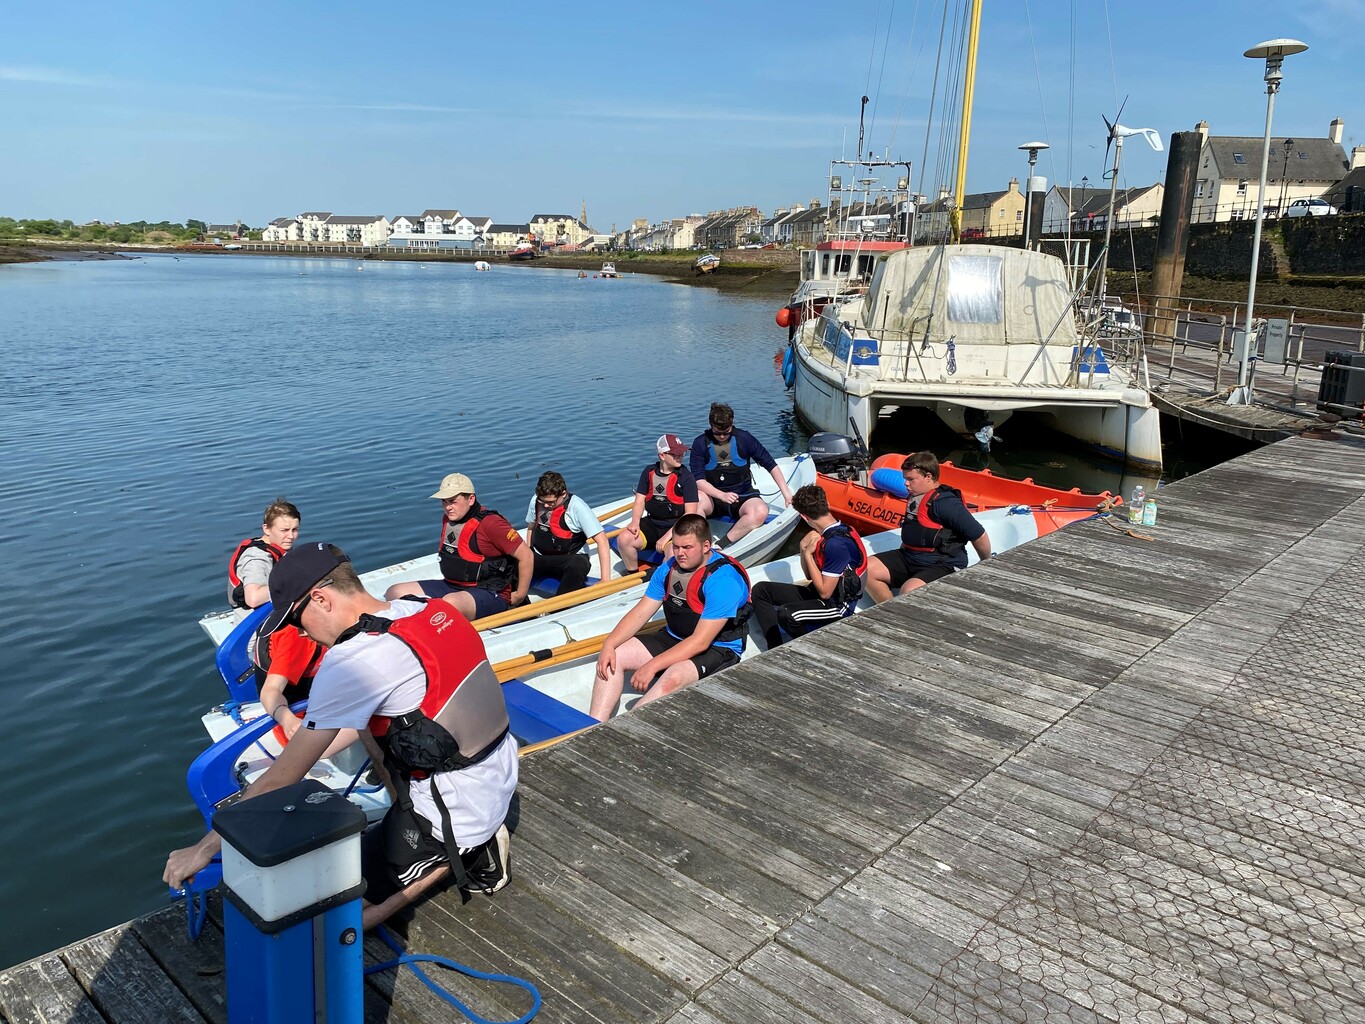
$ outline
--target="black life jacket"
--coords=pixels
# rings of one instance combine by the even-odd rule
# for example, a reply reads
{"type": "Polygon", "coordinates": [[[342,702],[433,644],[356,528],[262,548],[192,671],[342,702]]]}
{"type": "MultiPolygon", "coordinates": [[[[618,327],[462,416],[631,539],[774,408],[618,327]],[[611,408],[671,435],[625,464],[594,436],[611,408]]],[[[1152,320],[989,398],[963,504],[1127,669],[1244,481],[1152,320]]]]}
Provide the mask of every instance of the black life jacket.
{"type": "Polygon", "coordinates": [[[845,524],[838,523],[822,533],[812,556],[817,566],[823,571],[825,564],[824,552],[826,539],[830,534],[851,538],[858,550],[860,560],[856,565],[851,564],[845,568],[829,599],[838,604],[850,604],[860,598],[863,591],[863,581],[868,565],[868,556],[864,543],[857,532],[845,524]]]}
{"type": "Polygon", "coordinates": [[[487,557],[479,551],[476,533],[483,518],[498,513],[475,503],[462,521],[452,523],[442,517],[439,559],[441,573],[446,582],[454,586],[481,587],[497,593],[517,585],[518,565],[514,556],[499,554],[487,557]]]}
{"type": "Polygon", "coordinates": [[[755,491],[752,481],[751,460],[744,459],[740,454],[736,436],[733,432],[724,442],[716,442],[708,430],[705,434],[708,457],[704,473],[706,479],[721,490],[741,494],[749,494],[755,491]]]}
{"type": "MultiPolygon", "coordinates": [[[[720,557],[689,572],[681,571],[674,562],[665,583],[665,598],[663,605],[667,629],[676,637],[685,639],[691,636],[700,622],[705,603],[704,587],[707,578],[727,564],[733,567],[743,579],[747,592],[751,592],[750,582],[744,567],[730,556],[720,553],[720,557]]],[[[746,636],[746,625],[752,611],[752,603],[747,593],[745,601],[723,627],[713,643],[744,640],[746,636]]]]}
{"type": "MultiPolygon", "coordinates": [[[[385,754],[385,765],[392,778],[409,783],[395,786],[399,809],[411,811],[410,783],[442,772],[462,770],[483,762],[499,748],[509,732],[510,724],[501,686],[488,660],[481,638],[460,613],[438,599],[412,615],[395,620],[367,614],[337,638],[337,645],[363,632],[393,636],[410,649],[419,662],[426,677],[426,693],[419,708],[399,716],[373,716],[368,727],[385,754]]],[[[452,827],[449,810],[434,777],[430,779],[431,794],[441,816],[443,841],[457,885],[465,887],[470,882],[452,827]]]]}
{"type": "Polygon", "coordinates": [[[954,495],[961,501],[961,491],[946,484],[941,484],[920,499],[916,513],[911,514],[909,501],[902,525],[901,532],[902,546],[907,550],[919,553],[936,553],[946,562],[954,560],[965,551],[966,544],[962,537],[933,518],[931,511],[932,504],[942,491],[954,495]]]}
{"type": "Polygon", "coordinates": [[[645,514],[652,519],[672,524],[685,513],[685,502],[678,471],[663,474],[657,463],[650,471],[649,491],[644,507],[645,514]]]}
{"type": "Polygon", "coordinates": [[[241,541],[232,554],[228,563],[229,603],[234,608],[247,609],[244,594],[244,586],[237,572],[237,563],[242,554],[249,548],[256,548],[266,552],[272,560],[272,565],[280,560],[285,554],[284,550],[259,538],[248,538],[241,541]]]}
{"type": "Polygon", "coordinates": [[[538,501],[531,537],[531,546],[534,551],[548,555],[567,555],[576,552],[586,543],[587,537],[584,533],[570,530],[564,526],[564,519],[572,494],[566,494],[564,501],[555,507],[542,511],[538,501]]]}

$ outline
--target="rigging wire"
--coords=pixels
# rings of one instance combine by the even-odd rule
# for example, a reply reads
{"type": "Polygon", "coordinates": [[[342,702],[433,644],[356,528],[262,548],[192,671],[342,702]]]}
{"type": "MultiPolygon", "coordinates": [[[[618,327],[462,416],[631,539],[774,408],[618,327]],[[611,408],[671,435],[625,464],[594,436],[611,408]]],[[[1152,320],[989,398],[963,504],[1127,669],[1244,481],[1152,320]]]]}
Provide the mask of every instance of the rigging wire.
{"type": "MultiPolygon", "coordinates": [[[[873,96],[872,107],[873,105],[870,128],[875,127],[887,56],[889,51],[892,34],[892,26],[894,21],[896,0],[891,0],[887,26],[882,49],[882,58],[878,73],[878,84],[875,91],[870,94],[873,96]]],[[[871,149],[869,145],[869,155],[871,155],[871,149]]]]}
{"type": "Polygon", "coordinates": [[[895,138],[902,120],[905,106],[921,60],[923,56],[925,44],[923,33],[917,31],[919,23],[920,0],[916,0],[911,23],[911,30],[907,40],[904,61],[909,67],[909,72],[903,88],[888,142],[888,149],[894,149],[895,138]],[[918,38],[920,42],[919,49],[911,63],[910,52],[914,43],[918,38]]]}
{"type": "Polygon", "coordinates": [[[947,21],[947,6],[945,2],[942,16],[928,111],[925,127],[925,135],[922,156],[919,166],[919,187],[918,192],[928,198],[929,190],[926,186],[925,177],[929,167],[928,156],[934,121],[935,106],[942,62],[947,21]]]}

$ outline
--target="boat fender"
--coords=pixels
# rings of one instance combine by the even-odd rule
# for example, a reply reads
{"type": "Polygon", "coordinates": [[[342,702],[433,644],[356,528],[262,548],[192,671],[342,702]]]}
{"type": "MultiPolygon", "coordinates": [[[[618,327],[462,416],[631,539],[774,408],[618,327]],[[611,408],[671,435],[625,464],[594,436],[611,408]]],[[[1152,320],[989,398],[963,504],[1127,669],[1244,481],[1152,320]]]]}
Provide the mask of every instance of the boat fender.
{"type": "Polygon", "coordinates": [[[908,490],[901,470],[888,467],[874,469],[870,476],[870,483],[873,488],[896,497],[908,499],[908,490]]]}
{"type": "Polygon", "coordinates": [[[775,318],[777,326],[782,327],[789,327],[791,320],[792,312],[789,307],[784,306],[777,311],[775,318]]]}
{"type": "Polygon", "coordinates": [[[795,374],[794,353],[793,348],[789,345],[786,349],[783,357],[781,371],[784,382],[787,388],[794,388],[795,380],[795,374]]]}

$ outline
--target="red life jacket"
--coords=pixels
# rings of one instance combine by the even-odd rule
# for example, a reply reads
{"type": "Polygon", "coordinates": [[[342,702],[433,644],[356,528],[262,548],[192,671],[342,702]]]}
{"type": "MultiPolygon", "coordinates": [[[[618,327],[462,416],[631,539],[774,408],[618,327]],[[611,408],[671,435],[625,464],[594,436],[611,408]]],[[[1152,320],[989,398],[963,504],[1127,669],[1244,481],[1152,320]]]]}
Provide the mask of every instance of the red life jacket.
{"type": "Polygon", "coordinates": [[[426,677],[426,691],[420,707],[400,716],[373,716],[368,729],[386,750],[386,762],[391,761],[409,778],[466,768],[483,761],[499,746],[509,730],[509,718],[499,682],[487,658],[481,638],[461,614],[443,601],[431,601],[420,611],[397,620],[367,615],[338,638],[338,644],[360,633],[386,634],[407,645],[419,662],[426,677]]]}
{"type": "Polygon", "coordinates": [[[859,553],[859,562],[855,565],[851,564],[845,568],[830,598],[840,604],[847,604],[855,601],[861,596],[863,589],[863,580],[868,567],[868,555],[863,540],[855,530],[845,524],[838,523],[822,533],[813,553],[815,564],[823,571],[825,564],[825,539],[831,533],[850,538],[854,543],[859,553]]]}
{"type": "Polygon", "coordinates": [[[722,628],[713,643],[743,640],[746,635],[746,625],[752,610],[750,582],[744,567],[730,556],[720,553],[720,557],[689,572],[681,571],[674,562],[665,581],[665,599],[663,603],[667,628],[676,638],[685,639],[692,635],[700,622],[705,603],[704,587],[706,579],[725,565],[733,567],[743,579],[746,589],[746,600],[722,628]]]}
{"type": "Polygon", "coordinates": [[[586,543],[587,537],[584,533],[570,530],[564,526],[564,519],[572,494],[566,494],[564,502],[542,513],[538,501],[536,515],[531,536],[531,546],[534,551],[548,555],[566,555],[574,553],[586,543]]]}
{"type": "Polygon", "coordinates": [[[965,541],[952,530],[933,518],[931,507],[942,491],[954,495],[961,501],[961,491],[946,484],[940,484],[920,500],[915,515],[910,515],[908,504],[901,531],[902,546],[907,550],[919,553],[938,553],[946,561],[953,560],[965,550],[965,541]]]}
{"type": "Polygon", "coordinates": [[[512,556],[500,554],[487,556],[479,551],[476,533],[483,519],[499,513],[475,503],[463,521],[452,523],[442,516],[439,553],[439,563],[443,578],[452,586],[479,587],[498,593],[515,586],[517,579],[517,561],[512,556]]]}
{"type": "Polygon", "coordinates": [[[685,512],[685,501],[677,471],[662,475],[657,464],[650,471],[650,490],[644,506],[645,514],[653,519],[669,523],[676,522],[685,512]]]}
{"type": "Polygon", "coordinates": [[[285,554],[284,550],[259,538],[248,538],[241,541],[232,554],[228,563],[229,602],[232,607],[245,609],[244,585],[237,573],[237,563],[242,554],[249,548],[256,548],[264,551],[271,557],[272,565],[280,560],[285,554]]]}

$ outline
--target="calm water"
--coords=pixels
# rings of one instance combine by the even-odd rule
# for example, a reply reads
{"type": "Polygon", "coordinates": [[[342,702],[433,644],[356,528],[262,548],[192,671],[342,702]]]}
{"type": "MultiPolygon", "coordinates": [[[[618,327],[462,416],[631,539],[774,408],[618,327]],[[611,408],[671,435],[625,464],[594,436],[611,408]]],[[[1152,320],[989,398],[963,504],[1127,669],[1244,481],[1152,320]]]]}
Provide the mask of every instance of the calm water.
{"type": "MultiPolygon", "coordinates": [[[[427,498],[443,474],[459,470],[473,477],[482,500],[518,521],[540,471],[558,468],[591,504],[626,495],[664,430],[690,438],[704,426],[709,401],[724,399],[776,455],[805,447],[772,358],[785,337],[771,322],[777,300],[737,298],[649,278],[579,279],[575,272],[505,267],[480,275],[469,267],[241,257],[149,258],[127,261],[0,267],[0,318],[6,365],[0,380],[0,609],[9,625],[0,663],[9,706],[0,718],[0,904],[0,966],[19,961],[164,904],[160,874],[167,850],[196,838],[201,827],[184,788],[184,769],[207,742],[196,716],[225,695],[196,619],[223,604],[225,558],[237,540],[256,533],[264,505],[281,493],[301,506],[304,537],[342,544],[362,571],[412,556],[432,545],[438,510],[427,498]]],[[[1021,434],[992,466],[1061,483],[1118,487],[1117,473],[1021,434]]],[[[878,447],[904,450],[919,443],[892,428],[879,433],[878,447]]]]}

